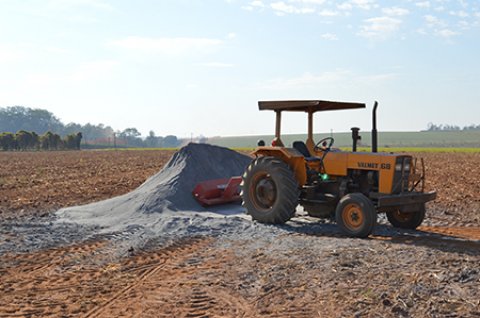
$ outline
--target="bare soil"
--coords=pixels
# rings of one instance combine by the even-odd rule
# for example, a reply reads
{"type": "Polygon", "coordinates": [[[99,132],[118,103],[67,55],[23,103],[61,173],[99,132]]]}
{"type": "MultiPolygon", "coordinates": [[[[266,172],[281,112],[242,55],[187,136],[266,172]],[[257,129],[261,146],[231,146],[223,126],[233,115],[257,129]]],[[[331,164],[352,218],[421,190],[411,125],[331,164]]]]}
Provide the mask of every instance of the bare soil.
{"type": "Polygon", "coordinates": [[[84,204],[98,201],[126,193],[134,189],[144,182],[147,178],[157,172],[170,158],[174,151],[70,151],[48,152],[0,152],[0,189],[1,193],[0,202],[0,215],[46,214],[44,212],[51,212],[63,207],[84,204]]]}
{"type": "MultiPolygon", "coordinates": [[[[268,236],[258,233],[252,237],[192,237],[168,242],[152,240],[142,248],[119,254],[117,242],[109,236],[100,236],[47,248],[40,248],[27,252],[12,249],[0,256],[0,317],[286,317],[480,317],[480,209],[479,154],[421,153],[427,163],[428,189],[438,190],[438,199],[428,207],[428,219],[418,231],[393,231],[382,221],[376,234],[364,240],[346,238],[328,228],[335,226],[319,222],[299,227],[287,226],[271,229],[276,235],[268,236]]],[[[9,228],[0,234],[0,246],[18,234],[15,225],[25,219],[39,218],[48,220],[50,212],[58,208],[97,201],[131,191],[162,167],[172,153],[163,151],[83,151],[79,152],[29,153],[0,153],[0,220],[8,220],[9,228]]]]}

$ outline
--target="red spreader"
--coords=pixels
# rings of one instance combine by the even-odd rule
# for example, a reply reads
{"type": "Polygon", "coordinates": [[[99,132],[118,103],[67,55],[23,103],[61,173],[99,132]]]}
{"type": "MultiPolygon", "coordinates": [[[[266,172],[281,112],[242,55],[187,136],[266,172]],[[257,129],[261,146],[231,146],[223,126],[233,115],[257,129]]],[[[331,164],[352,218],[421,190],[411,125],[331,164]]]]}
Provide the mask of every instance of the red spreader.
{"type": "Polygon", "coordinates": [[[193,190],[192,193],[196,200],[203,206],[209,206],[218,205],[240,201],[241,199],[240,194],[240,190],[239,186],[242,179],[239,175],[238,177],[233,177],[229,179],[220,179],[210,180],[198,183],[193,190]]]}

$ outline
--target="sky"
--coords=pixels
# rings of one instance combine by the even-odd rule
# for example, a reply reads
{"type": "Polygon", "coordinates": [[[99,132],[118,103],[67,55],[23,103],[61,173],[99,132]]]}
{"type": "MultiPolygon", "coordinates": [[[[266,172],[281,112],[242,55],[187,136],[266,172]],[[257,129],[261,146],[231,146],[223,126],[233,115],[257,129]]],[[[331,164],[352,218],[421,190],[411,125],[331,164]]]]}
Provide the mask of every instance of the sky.
{"type": "MultiPolygon", "coordinates": [[[[348,131],[354,125],[365,131],[371,129],[371,110],[375,99],[379,102],[378,125],[379,131],[418,131],[426,128],[428,123],[464,125],[480,124],[480,0],[406,0],[402,1],[352,0],[337,1],[321,0],[135,0],[0,0],[0,107],[18,105],[49,110],[64,122],[107,124],[118,130],[135,126],[145,137],[151,129],[159,136],[171,134],[182,137],[274,134],[274,113],[258,110],[258,100],[281,100],[316,99],[367,103],[367,109],[315,113],[315,133],[348,131]]],[[[285,113],[282,133],[306,133],[306,115],[285,113]]]]}

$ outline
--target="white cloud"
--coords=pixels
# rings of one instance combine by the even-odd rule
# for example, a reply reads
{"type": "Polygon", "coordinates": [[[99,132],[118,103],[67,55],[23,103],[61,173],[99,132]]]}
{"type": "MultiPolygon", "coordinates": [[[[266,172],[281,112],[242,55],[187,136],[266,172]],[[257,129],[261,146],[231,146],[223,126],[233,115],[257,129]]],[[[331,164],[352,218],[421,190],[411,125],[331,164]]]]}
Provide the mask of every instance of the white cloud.
{"type": "Polygon", "coordinates": [[[430,2],[428,1],[424,1],[422,2],[417,2],[414,4],[418,7],[428,9],[426,8],[430,8],[430,2]]]}
{"type": "Polygon", "coordinates": [[[312,4],[321,5],[325,3],[325,0],[290,0],[291,2],[295,2],[308,4],[312,4]]]}
{"type": "Polygon", "coordinates": [[[253,11],[254,9],[254,7],[250,6],[246,5],[248,6],[242,6],[241,8],[244,10],[249,11],[253,11]]]}
{"type": "Polygon", "coordinates": [[[338,5],[337,4],[337,8],[341,10],[345,10],[348,11],[353,9],[353,7],[350,3],[346,2],[343,3],[338,5]]]}
{"type": "Polygon", "coordinates": [[[460,33],[451,30],[449,29],[443,29],[436,32],[437,35],[447,39],[457,35],[460,33]]]}
{"type": "Polygon", "coordinates": [[[447,23],[444,21],[435,16],[429,15],[425,15],[424,18],[426,22],[428,27],[432,28],[436,27],[439,28],[443,28],[447,26],[447,23]]]}
{"type": "Polygon", "coordinates": [[[49,7],[65,10],[75,9],[79,7],[87,7],[104,10],[110,11],[114,9],[112,5],[103,0],[49,0],[48,3],[49,7]]]}
{"type": "Polygon", "coordinates": [[[355,8],[359,8],[365,10],[369,10],[373,8],[377,8],[379,6],[378,5],[375,0],[349,0],[336,5],[336,7],[340,10],[350,11],[354,9],[355,8]]]}
{"type": "Polygon", "coordinates": [[[361,9],[365,10],[369,10],[376,5],[374,0],[351,0],[351,3],[355,6],[361,9]]]}
{"type": "Polygon", "coordinates": [[[463,0],[458,0],[458,1],[463,8],[467,8],[469,4],[468,3],[467,1],[463,0]]]}
{"type": "Polygon", "coordinates": [[[338,38],[336,34],[329,33],[325,33],[320,36],[323,39],[333,41],[338,40],[338,38]]]}
{"type": "Polygon", "coordinates": [[[403,8],[397,7],[393,7],[389,8],[383,8],[382,11],[385,14],[391,16],[403,16],[409,14],[409,10],[403,8]]]}
{"type": "Polygon", "coordinates": [[[277,90],[291,90],[309,88],[323,87],[326,85],[338,85],[338,83],[345,84],[346,82],[355,83],[358,85],[362,85],[366,84],[371,85],[377,85],[383,82],[394,80],[400,75],[396,73],[360,74],[356,74],[351,71],[339,69],[333,71],[325,72],[318,74],[314,74],[307,72],[300,76],[289,78],[275,78],[259,85],[259,88],[277,90]]]}
{"type": "Polygon", "coordinates": [[[440,20],[436,17],[431,15],[425,15],[424,18],[427,23],[428,24],[433,25],[438,24],[440,20]]]}
{"type": "Polygon", "coordinates": [[[374,82],[382,82],[390,80],[392,80],[398,77],[398,74],[394,73],[387,73],[383,74],[378,74],[370,75],[360,76],[357,78],[363,82],[367,82],[371,84],[374,82]]]}
{"type": "Polygon", "coordinates": [[[198,53],[199,50],[207,50],[218,46],[222,44],[222,40],[209,38],[190,38],[186,37],[166,38],[154,38],[131,36],[123,39],[112,41],[108,43],[111,46],[138,51],[143,51],[148,53],[171,54],[183,54],[191,52],[198,53]]]}
{"type": "MultiPolygon", "coordinates": [[[[42,19],[42,21],[54,21],[55,23],[62,22],[86,24],[98,23],[104,19],[104,14],[113,12],[117,9],[110,3],[115,3],[117,2],[106,0],[44,0],[40,1],[34,0],[29,0],[27,1],[14,1],[18,7],[19,13],[23,15],[34,17],[34,19],[42,19]]],[[[4,2],[0,0],[0,4],[4,2]]],[[[70,28],[63,28],[64,30],[70,28]]]]}
{"type": "Polygon", "coordinates": [[[366,24],[362,28],[358,34],[361,36],[372,39],[380,39],[380,40],[388,38],[391,34],[398,30],[403,20],[386,16],[381,17],[371,18],[365,20],[366,24]]]}
{"type": "Polygon", "coordinates": [[[262,10],[262,9],[266,7],[266,6],[263,1],[259,0],[253,0],[255,1],[251,1],[248,5],[240,7],[243,9],[248,11],[252,11],[256,9],[262,10]]]}
{"type": "Polygon", "coordinates": [[[462,18],[470,17],[468,16],[470,15],[466,12],[462,10],[458,11],[450,11],[449,14],[455,16],[462,18]]]}
{"type": "Polygon", "coordinates": [[[214,62],[208,62],[206,63],[201,63],[197,65],[202,66],[214,68],[230,68],[234,66],[235,65],[230,63],[214,62]]]}
{"type": "Polygon", "coordinates": [[[316,86],[321,85],[325,83],[329,83],[341,81],[350,77],[351,72],[343,70],[336,70],[338,71],[327,72],[317,75],[312,74],[308,72],[298,77],[290,78],[287,79],[283,78],[279,78],[270,80],[260,85],[263,89],[271,89],[282,90],[289,89],[302,88],[316,86]]]}
{"type": "MultiPolygon", "coordinates": [[[[431,30],[431,34],[444,38],[448,39],[455,36],[460,34],[460,33],[449,28],[447,23],[435,16],[431,15],[425,15],[424,17],[427,27],[431,30]]],[[[469,23],[465,21],[459,21],[457,25],[461,28],[465,29],[469,29],[469,23]]],[[[421,34],[425,34],[427,33],[423,28],[421,34]]]]}
{"type": "Polygon", "coordinates": [[[462,20],[458,22],[458,25],[461,29],[466,30],[470,29],[471,26],[469,22],[464,20],[462,20]]]}
{"type": "Polygon", "coordinates": [[[425,29],[421,28],[420,28],[416,30],[417,33],[423,35],[428,35],[427,31],[425,29]]]}
{"type": "Polygon", "coordinates": [[[270,5],[273,10],[276,11],[277,16],[278,15],[292,14],[307,14],[315,12],[315,9],[307,7],[295,7],[297,6],[287,4],[282,1],[279,2],[275,2],[270,5]]]}
{"type": "Polygon", "coordinates": [[[261,8],[265,7],[265,5],[262,1],[258,0],[257,0],[250,2],[250,6],[254,7],[258,7],[261,8]]]}
{"type": "Polygon", "coordinates": [[[60,72],[51,71],[47,72],[37,72],[33,70],[22,79],[22,86],[31,88],[35,91],[40,93],[40,95],[47,94],[51,94],[52,91],[58,91],[58,88],[67,86],[78,85],[85,83],[89,85],[97,81],[111,80],[115,70],[119,64],[118,61],[112,60],[98,60],[79,64],[68,70],[64,69],[60,72]]]}
{"type": "Polygon", "coordinates": [[[329,17],[338,16],[340,13],[337,11],[325,9],[323,10],[318,13],[320,16],[329,17]]]}
{"type": "Polygon", "coordinates": [[[236,33],[232,32],[231,32],[227,34],[227,39],[232,39],[236,38],[236,33]]]}

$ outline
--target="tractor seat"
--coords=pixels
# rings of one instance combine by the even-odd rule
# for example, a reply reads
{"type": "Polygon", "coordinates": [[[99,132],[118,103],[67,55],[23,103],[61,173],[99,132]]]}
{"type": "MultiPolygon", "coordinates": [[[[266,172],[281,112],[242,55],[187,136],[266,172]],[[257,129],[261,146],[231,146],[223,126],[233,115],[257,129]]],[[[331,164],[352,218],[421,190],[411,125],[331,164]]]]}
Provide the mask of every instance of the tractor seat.
{"type": "Polygon", "coordinates": [[[303,155],[306,161],[311,162],[317,161],[321,161],[321,158],[313,156],[311,154],[306,145],[303,141],[294,141],[292,145],[293,145],[293,147],[303,155]]]}

